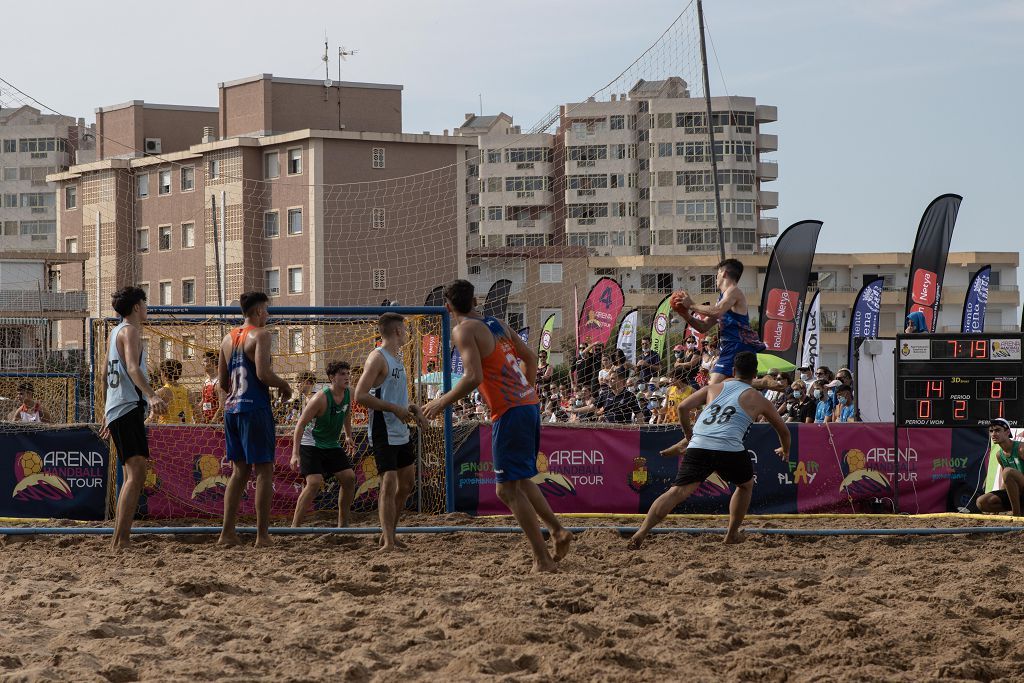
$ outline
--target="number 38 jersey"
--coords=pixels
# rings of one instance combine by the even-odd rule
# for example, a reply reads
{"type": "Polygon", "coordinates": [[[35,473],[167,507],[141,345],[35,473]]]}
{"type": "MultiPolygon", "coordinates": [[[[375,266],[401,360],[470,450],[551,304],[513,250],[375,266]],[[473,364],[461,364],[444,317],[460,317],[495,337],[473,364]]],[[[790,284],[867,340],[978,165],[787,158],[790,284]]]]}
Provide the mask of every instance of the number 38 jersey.
{"type": "Polygon", "coordinates": [[[254,361],[244,353],[244,344],[249,332],[256,328],[247,325],[231,331],[232,350],[229,362],[230,393],[225,402],[225,413],[241,413],[270,408],[269,388],[258,378],[254,361]]]}
{"type": "MultiPolygon", "coordinates": [[[[127,372],[127,365],[118,350],[116,342],[119,334],[129,323],[123,320],[112,331],[109,344],[107,363],[105,405],[105,416],[107,424],[126,414],[138,406],[144,406],[144,400],[141,393],[134,384],[127,372]]],[[[144,374],[146,367],[146,352],[144,346],[140,355],[139,364],[144,374]]]]}
{"type": "Polygon", "coordinates": [[[490,409],[492,421],[496,421],[509,409],[517,406],[538,404],[538,399],[534,387],[524,374],[513,344],[508,338],[504,326],[494,317],[487,317],[482,320],[494,336],[495,346],[491,354],[482,359],[483,380],[479,386],[479,390],[490,409]]]}
{"type": "Polygon", "coordinates": [[[688,444],[689,447],[731,452],[741,451],[745,449],[743,441],[752,420],[739,404],[740,397],[746,390],[754,390],[751,386],[741,381],[727,380],[717,398],[705,407],[698,417],[693,429],[693,435],[688,444]]]}

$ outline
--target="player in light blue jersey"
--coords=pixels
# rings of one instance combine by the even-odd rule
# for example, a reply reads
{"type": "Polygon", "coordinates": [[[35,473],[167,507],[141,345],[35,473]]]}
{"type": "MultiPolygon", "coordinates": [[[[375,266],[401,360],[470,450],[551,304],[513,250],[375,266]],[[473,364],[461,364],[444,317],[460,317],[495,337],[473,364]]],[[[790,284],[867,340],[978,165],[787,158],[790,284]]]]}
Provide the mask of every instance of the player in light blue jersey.
{"type": "Polygon", "coordinates": [[[750,424],[762,416],[775,428],[782,446],[775,451],[785,463],[788,459],[791,435],[773,404],[751,385],[757,370],[757,359],[754,353],[745,351],[736,354],[733,369],[735,378],[707,386],[684,399],[678,409],[684,435],[685,451],[673,486],[653,503],[642,525],[629,542],[630,549],[639,549],[650,530],[690,496],[713,472],[736,487],[729,504],[729,525],[725,543],[738,543],[744,540],[738,530],[749,507],[753,488],[753,467],[743,441],[750,424]],[[692,429],[689,423],[689,411],[706,403],[692,429]]]}

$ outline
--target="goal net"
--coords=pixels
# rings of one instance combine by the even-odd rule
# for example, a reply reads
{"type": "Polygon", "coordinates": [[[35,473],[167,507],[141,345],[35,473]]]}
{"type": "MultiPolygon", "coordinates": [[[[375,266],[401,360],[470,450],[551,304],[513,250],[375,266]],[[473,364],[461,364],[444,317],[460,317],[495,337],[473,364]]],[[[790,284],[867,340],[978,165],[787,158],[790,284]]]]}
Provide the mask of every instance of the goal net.
{"type": "MultiPolygon", "coordinates": [[[[216,374],[216,359],[223,336],[240,322],[237,309],[157,307],[150,312],[142,333],[151,387],[182,386],[187,403],[176,402],[173,414],[150,419],[147,430],[151,455],[140,515],[157,518],[219,516],[223,510],[223,493],[232,468],[226,459],[222,408],[208,384],[216,374]]],[[[299,308],[271,310],[270,333],[274,371],[293,387],[293,398],[284,403],[272,389],[273,413],[277,427],[272,514],[291,515],[304,482],[299,474],[290,470],[294,427],[305,402],[328,383],[324,368],[334,361],[347,361],[352,367],[350,388],[353,392],[365,359],[378,343],[377,317],[386,310],[404,313],[410,338],[401,351],[409,383],[410,401],[422,404],[435,394],[444,376],[435,369],[443,350],[445,317],[440,309],[391,307],[356,309],[299,308]]],[[[418,454],[417,488],[412,497],[411,508],[438,514],[446,511],[446,427],[438,423],[425,429],[412,428],[418,454]]],[[[357,479],[354,512],[375,509],[380,478],[367,439],[367,412],[353,400],[353,431],[358,450],[353,463],[357,479]]],[[[94,320],[95,413],[97,421],[102,421],[106,391],[104,368],[110,335],[118,320],[94,320]]],[[[336,511],[338,502],[339,484],[331,477],[314,502],[314,510],[336,511]]],[[[254,513],[255,492],[251,485],[243,495],[242,514],[254,513]]]]}

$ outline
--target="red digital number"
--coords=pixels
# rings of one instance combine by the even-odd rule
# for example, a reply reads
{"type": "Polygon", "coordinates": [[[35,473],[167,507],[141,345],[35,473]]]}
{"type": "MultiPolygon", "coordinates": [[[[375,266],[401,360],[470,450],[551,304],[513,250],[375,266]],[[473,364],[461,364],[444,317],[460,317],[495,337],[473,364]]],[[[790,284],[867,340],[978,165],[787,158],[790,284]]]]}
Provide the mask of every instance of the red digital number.
{"type": "Polygon", "coordinates": [[[968,415],[967,404],[967,400],[955,400],[953,407],[953,418],[956,420],[966,420],[968,415]]]}
{"type": "Polygon", "coordinates": [[[919,400],[918,403],[918,411],[917,409],[919,419],[930,419],[932,412],[931,406],[932,402],[929,400],[919,400]]]}
{"type": "Polygon", "coordinates": [[[1005,417],[1004,412],[1004,404],[1002,401],[994,402],[995,412],[996,413],[993,417],[1001,418],[1005,417]]]}
{"type": "Polygon", "coordinates": [[[943,398],[943,380],[929,380],[926,389],[926,396],[929,398],[943,398]]]}
{"type": "Polygon", "coordinates": [[[961,350],[961,342],[954,340],[947,340],[947,343],[951,345],[952,349],[950,358],[959,358],[961,350]]]}
{"type": "Polygon", "coordinates": [[[973,340],[971,343],[971,350],[970,354],[972,358],[980,358],[982,359],[987,358],[987,340],[973,340]]]}
{"type": "Polygon", "coordinates": [[[996,399],[1002,399],[1002,380],[993,380],[991,383],[991,393],[990,398],[995,400],[996,399]]]}

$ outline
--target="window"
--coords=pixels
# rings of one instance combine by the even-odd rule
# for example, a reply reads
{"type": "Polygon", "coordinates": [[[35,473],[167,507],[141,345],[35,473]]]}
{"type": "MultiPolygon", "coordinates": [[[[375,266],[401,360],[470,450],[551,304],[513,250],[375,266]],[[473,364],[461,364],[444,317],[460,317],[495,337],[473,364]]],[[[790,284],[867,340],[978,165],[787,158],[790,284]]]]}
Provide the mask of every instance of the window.
{"type": "Polygon", "coordinates": [[[137,176],[136,182],[137,188],[137,197],[141,199],[149,196],[149,175],[147,172],[137,176]]]}
{"type": "Polygon", "coordinates": [[[149,228],[138,228],[136,231],[136,243],[138,252],[143,253],[148,253],[150,248],[149,237],[149,228]]]}
{"type": "Polygon", "coordinates": [[[195,304],[195,278],[182,279],[181,302],[183,304],[195,304]]]}
{"type": "Polygon", "coordinates": [[[269,296],[280,296],[280,274],[279,269],[270,269],[264,271],[264,289],[269,296]]]}
{"type": "Polygon", "coordinates": [[[16,208],[18,205],[18,194],[3,194],[3,208],[16,208]]]}
{"type": "Polygon", "coordinates": [[[525,326],[525,304],[508,304],[507,315],[507,323],[512,330],[519,330],[525,326]]]}
{"type": "Polygon", "coordinates": [[[485,180],[485,192],[500,192],[502,184],[502,178],[498,177],[490,177],[485,180]]]}
{"type": "Polygon", "coordinates": [[[275,238],[279,236],[279,213],[276,211],[264,212],[264,238],[275,238]]]}
{"type": "Polygon", "coordinates": [[[715,274],[700,274],[700,293],[712,293],[717,291],[716,276],[715,274]]]}
{"type": "Polygon", "coordinates": [[[670,199],[665,201],[657,201],[657,216],[671,216],[673,212],[673,203],[670,199]]]}
{"type": "MultiPolygon", "coordinates": [[[[52,193],[20,193],[20,207],[25,208],[41,209],[50,208],[55,208],[55,195],[52,193]]],[[[33,213],[37,213],[35,210],[33,213]]]]}
{"type": "Polygon", "coordinates": [[[539,283],[561,283],[563,279],[563,263],[539,263],[539,283]]]}
{"type": "Polygon", "coordinates": [[[298,235],[302,233],[302,209],[289,209],[287,213],[288,222],[287,227],[288,235],[298,235]]]}
{"type": "Polygon", "coordinates": [[[658,113],[657,116],[657,128],[673,128],[673,115],[670,113],[658,113]]]}
{"type": "Polygon", "coordinates": [[[264,154],[264,178],[269,179],[273,179],[278,178],[280,173],[279,164],[279,153],[275,151],[264,154]]]}
{"type": "Polygon", "coordinates": [[[158,226],[158,251],[166,251],[171,249],[171,226],[158,226]]]}
{"type": "Polygon", "coordinates": [[[385,168],[385,148],[376,147],[372,149],[372,168],[377,169],[381,169],[385,168]]]}
{"type": "Polygon", "coordinates": [[[386,289],[386,269],[373,269],[371,274],[372,284],[372,289],[377,290],[382,290],[386,289]]]}
{"type": "Polygon", "coordinates": [[[166,195],[170,194],[171,188],[171,170],[162,170],[158,172],[158,195],[166,195]]]}
{"type": "Polygon", "coordinates": [[[19,169],[16,167],[5,167],[3,170],[3,181],[15,181],[19,180],[19,169]]]}
{"type": "Polygon", "coordinates": [[[181,227],[182,242],[181,247],[184,249],[195,248],[195,223],[183,223],[181,227]]]}
{"type": "Polygon", "coordinates": [[[599,218],[608,216],[608,204],[603,203],[599,204],[568,204],[568,217],[572,218],[587,219],[599,218]]]}
{"type": "Polygon", "coordinates": [[[56,234],[56,221],[51,220],[47,221],[34,220],[36,221],[21,221],[19,234],[23,236],[32,236],[34,241],[38,239],[42,240],[47,238],[45,236],[56,234]]]}
{"type": "Polygon", "coordinates": [[[186,167],[182,167],[180,171],[180,190],[184,192],[194,190],[194,177],[195,169],[191,165],[186,167]]]}
{"type": "Polygon", "coordinates": [[[72,210],[77,208],[77,186],[73,185],[65,187],[65,208],[68,210],[72,210]]]}
{"type": "Polygon", "coordinates": [[[3,153],[17,153],[17,140],[13,139],[3,139],[3,153]]]}
{"type": "Polygon", "coordinates": [[[487,163],[501,163],[501,159],[502,157],[500,149],[492,149],[487,151],[486,159],[487,163]]]}
{"type": "Polygon", "coordinates": [[[66,238],[65,241],[65,253],[78,253],[78,238],[66,238]]]}
{"type": "Polygon", "coordinates": [[[550,163],[553,159],[553,150],[549,148],[516,148],[506,150],[506,161],[510,163],[522,163],[545,162],[550,163]]]}
{"type": "Polygon", "coordinates": [[[625,231],[611,231],[609,234],[609,244],[612,246],[625,246],[626,242],[625,231]]]}
{"type": "Polygon", "coordinates": [[[172,355],[172,339],[160,339],[160,356],[161,360],[171,359],[172,355]]]}
{"type": "Polygon", "coordinates": [[[287,272],[288,278],[288,294],[294,294],[301,293],[303,290],[303,271],[302,267],[289,267],[287,272]]]}
{"type": "Polygon", "coordinates": [[[303,340],[304,342],[303,331],[300,329],[291,329],[288,334],[288,352],[294,354],[303,352],[303,340]]]}
{"type": "Polygon", "coordinates": [[[487,207],[487,220],[494,221],[498,221],[502,220],[503,211],[503,207],[487,207]]]}
{"type": "Polygon", "coordinates": [[[182,339],[183,345],[183,358],[189,360],[194,359],[196,346],[195,343],[195,337],[192,335],[183,335],[182,339]]]}
{"type": "Polygon", "coordinates": [[[279,331],[275,329],[270,331],[270,348],[272,353],[278,353],[280,348],[279,337],[279,331]]]}
{"type": "Polygon", "coordinates": [[[288,175],[297,175],[302,173],[302,148],[294,148],[288,150],[287,155],[288,155],[287,170],[288,175]]]}
{"type": "Polygon", "coordinates": [[[609,119],[609,128],[612,130],[620,130],[624,129],[625,119],[624,115],[612,115],[609,119]]]}
{"type": "Polygon", "coordinates": [[[646,273],[641,275],[641,289],[646,290],[655,290],[659,292],[670,293],[673,285],[671,273],[646,273]]]}
{"type": "Polygon", "coordinates": [[[161,305],[168,305],[172,303],[172,281],[161,281],[159,284],[159,301],[161,305]]]}
{"type": "Polygon", "coordinates": [[[23,138],[19,140],[19,152],[45,153],[55,151],[65,151],[66,147],[66,140],[59,138],[23,138]]]}
{"type": "Polygon", "coordinates": [[[376,229],[383,229],[386,224],[386,213],[385,208],[372,208],[372,227],[376,229]]]}
{"type": "Polygon", "coordinates": [[[208,174],[209,178],[219,178],[220,160],[213,159],[215,160],[210,160],[208,167],[208,174]]]}

